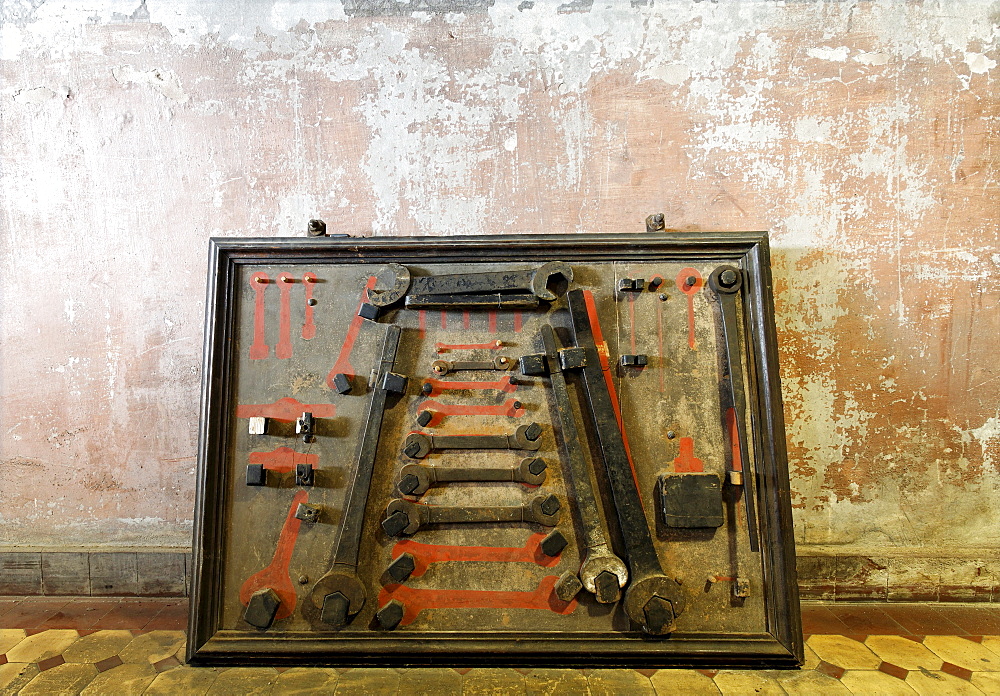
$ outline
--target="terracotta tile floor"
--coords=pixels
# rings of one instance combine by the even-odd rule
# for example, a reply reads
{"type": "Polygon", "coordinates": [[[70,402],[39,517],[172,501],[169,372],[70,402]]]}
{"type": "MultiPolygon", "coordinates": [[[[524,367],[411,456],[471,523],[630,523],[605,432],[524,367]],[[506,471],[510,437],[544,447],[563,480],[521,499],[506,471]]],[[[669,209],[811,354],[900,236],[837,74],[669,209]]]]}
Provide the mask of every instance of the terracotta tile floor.
{"type": "Polygon", "coordinates": [[[190,668],[183,664],[187,602],[179,599],[41,598],[0,598],[0,694],[226,694],[345,693],[716,694],[1000,694],[1000,606],[964,604],[804,604],[802,614],[807,644],[805,668],[797,671],[694,670],[504,669],[190,668]]]}

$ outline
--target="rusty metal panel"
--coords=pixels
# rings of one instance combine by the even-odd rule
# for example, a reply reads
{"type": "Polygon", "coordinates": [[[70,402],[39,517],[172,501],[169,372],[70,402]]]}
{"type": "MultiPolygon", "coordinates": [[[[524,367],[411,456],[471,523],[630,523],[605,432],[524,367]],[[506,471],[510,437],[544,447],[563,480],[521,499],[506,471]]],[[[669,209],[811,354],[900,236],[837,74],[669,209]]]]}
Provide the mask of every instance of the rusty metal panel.
{"type": "Polygon", "coordinates": [[[269,663],[335,664],[796,665],[802,656],[766,234],[758,233],[646,234],[638,235],[515,236],[426,238],[213,240],[205,358],[189,662],[200,664],[269,663]]]}

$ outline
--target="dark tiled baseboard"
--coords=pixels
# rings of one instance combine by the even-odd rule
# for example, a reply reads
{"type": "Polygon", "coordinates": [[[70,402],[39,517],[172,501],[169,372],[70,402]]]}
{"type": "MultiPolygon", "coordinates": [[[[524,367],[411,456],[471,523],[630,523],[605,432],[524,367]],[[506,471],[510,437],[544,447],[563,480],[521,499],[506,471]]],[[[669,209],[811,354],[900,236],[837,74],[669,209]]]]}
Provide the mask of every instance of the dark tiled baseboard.
{"type": "MultiPolygon", "coordinates": [[[[1000,602],[1000,560],[973,560],[966,558],[876,557],[851,555],[801,555],[797,559],[800,595],[803,600],[891,602],[1000,602]]],[[[0,595],[107,596],[179,597],[190,594],[191,554],[179,552],[37,552],[0,552],[0,595]]]]}
{"type": "Polygon", "coordinates": [[[175,552],[41,552],[0,552],[0,595],[107,596],[129,596],[174,597],[186,596],[189,592],[190,554],[175,552]]]}

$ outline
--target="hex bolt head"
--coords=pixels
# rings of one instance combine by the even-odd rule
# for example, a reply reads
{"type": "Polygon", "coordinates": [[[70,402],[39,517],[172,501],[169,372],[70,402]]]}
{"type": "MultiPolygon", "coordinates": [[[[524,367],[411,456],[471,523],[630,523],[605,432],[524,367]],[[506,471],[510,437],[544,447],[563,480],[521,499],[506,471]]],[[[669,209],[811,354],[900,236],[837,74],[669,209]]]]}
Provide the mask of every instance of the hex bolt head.
{"type": "Polygon", "coordinates": [[[394,630],[400,623],[404,615],[405,607],[400,601],[393,599],[375,613],[376,619],[381,627],[386,630],[394,630]]]}
{"type": "Polygon", "coordinates": [[[650,290],[654,290],[660,286],[663,282],[663,278],[659,276],[655,276],[649,280],[649,284],[650,290]]]}
{"type": "Polygon", "coordinates": [[[671,431],[667,431],[666,436],[669,439],[673,439],[676,437],[676,433],[674,431],[670,430],[671,431]]]}
{"type": "Polygon", "coordinates": [[[307,231],[309,236],[317,237],[326,235],[326,223],[320,219],[311,219],[308,223],[307,231]]]}
{"type": "Polygon", "coordinates": [[[346,374],[339,373],[334,376],[333,385],[336,392],[343,395],[351,392],[353,387],[351,380],[346,374]]]}
{"type": "Polygon", "coordinates": [[[312,306],[316,306],[318,301],[314,298],[309,298],[307,301],[307,305],[312,306]]]}
{"type": "Polygon", "coordinates": [[[672,602],[657,595],[653,595],[643,608],[646,626],[649,632],[655,635],[661,635],[672,631],[676,617],[674,612],[672,602]]]}
{"type": "Polygon", "coordinates": [[[409,519],[405,512],[397,511],[385,519],[382,523],[383,530],[390,537],[398,536],[409,524],[409,519]]]}
{"type": "Polygon", "coordinates": [[[321,613],[321,620],[338,631],[347,625],[349,602],[348,598],[341,592],[335,592],[325,596],[321,613]]]}
{"type": "Polygon", "coordinates": [[[564,602],[570,602],[579,593],[583,586],[577,575],[570,571],[565,571],[556,582],[554,586],[554,590],[557,597],[564,602]]]}
{"type": "Polygon", "coordinates": [[[731,269],[725,269],[719,276],[719,284],[728,288],[735,286],[738,281],[738,276],[735,270],[731,269]]]}
{"type": "Polygon", "coordinates": [[[522,407],[522,402],[516,399],[513,403],[513,407],[515,410],[523,408],[522,407]]]}
{"type": "Polygon", "coordinates": [[[421,393],[425,395],[430,395],[433,390],[433,386],[429,383],[424,383],[421,388],[421,393]]]}
{"type": "Polygon", "coordinates": [[[540,510],[546,515],[553,515],[560,510],[560,503],[557,497],[553,495],[549,495],[540,505],[540,510]]]}
{"type": "Polygon", "coordinates": [[[403,453],[407,456],[411,458],[415,458],[420,451],[421,447],[419,443],[414,441],[409,442],[404,448],[403,453]]]}
{"type": "Polygon", "coordinates": [[[686,286],[691,287],[695,285],[698,279],[694,276],[688,276],[685,280],[685,284],[686,286]]]}
{"type": "Polygon", "coordinates": [[[416,421],[420,427],[424,427],[428,425],[433,418],[433,412],[426,410],[419,412],[416,421]]]}
{"type": "Polygon", "coordinates": [[[539,457],[534,457],[528,465],[528,470],[531,474],[536,476],[545,471],[547,466],[545,461],[539,457]]]}
{"type": "Polygon", "coordinates": [[[299,584],[304,585],[308,584],[309,580],[308,576],[303,574],[299,576],[298,580],[299,584]]]}
{"type": "Polygon", "coordinates": [[[557,530],[553,530],[552,532],[542,539],[539,546],[542,552],[547,556],[552,557],[556,556],[567,546],[568,542],[564,535],[557,530]]]}
{"type": "Polygon", "coordinates": [[[617,598],[620,590],[619,581],[616,575],[609,571],[605,570],[598,574],[594,580],[595,588],[595,595],[599,603],[609,604],[614,602],[617,598]]]}
{"type": "Polygon", "coordinates": [[[658,297],[660,301],[665,301],[668,299],[668,295],[665,293],[659,293],[658,297]]]}
{"type": "Polygon", "coordinates": [[[524,432],[525,438],[530,441],[536,441],[541,434],[542,430],[541,426],[537,423],[531,423],[528,427],[524,432]]]}
{"type": "Polygon", "coordinates": [[[415,568],[415,558],[409,553],[404,553],[398,557],[388,566],[387,571],[388,576],[397,583],[405,582],[410,576],[415,568]]]}
{"type": "Polygon", "coordinates": [[[664,214],[662,213],[657,213],[653,215],[653,222],[659,224],[663,224],[664,222],[664,214]]]}
{"type": "Polygon", "coordinates": [[[419,479],[416,475],[408,474],[403,476],[398,485],[399,491],[404,495],[410,495],[419,486],[419,479]]]}

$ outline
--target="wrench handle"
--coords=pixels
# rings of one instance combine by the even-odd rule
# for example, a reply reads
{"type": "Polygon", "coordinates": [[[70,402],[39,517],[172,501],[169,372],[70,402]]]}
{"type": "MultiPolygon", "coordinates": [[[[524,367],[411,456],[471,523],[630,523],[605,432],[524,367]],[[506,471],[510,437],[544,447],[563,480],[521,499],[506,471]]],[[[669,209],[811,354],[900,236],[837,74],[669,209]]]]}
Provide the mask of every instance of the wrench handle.
{"type": "Polygon", "coordinates": [[[519,481],[519,471],[517,467],[468,467],[470,468],[436,466],[430,469],[435,480],[439,482],[468,482],[519,481]]]}
{"type": "Polygon", "coordinates": [[[519,506],[465,507],[427,506],[427,523],[432,524],[469,523],[516,522],[524,521],[526,516],[526,508],[519,506]]]}

